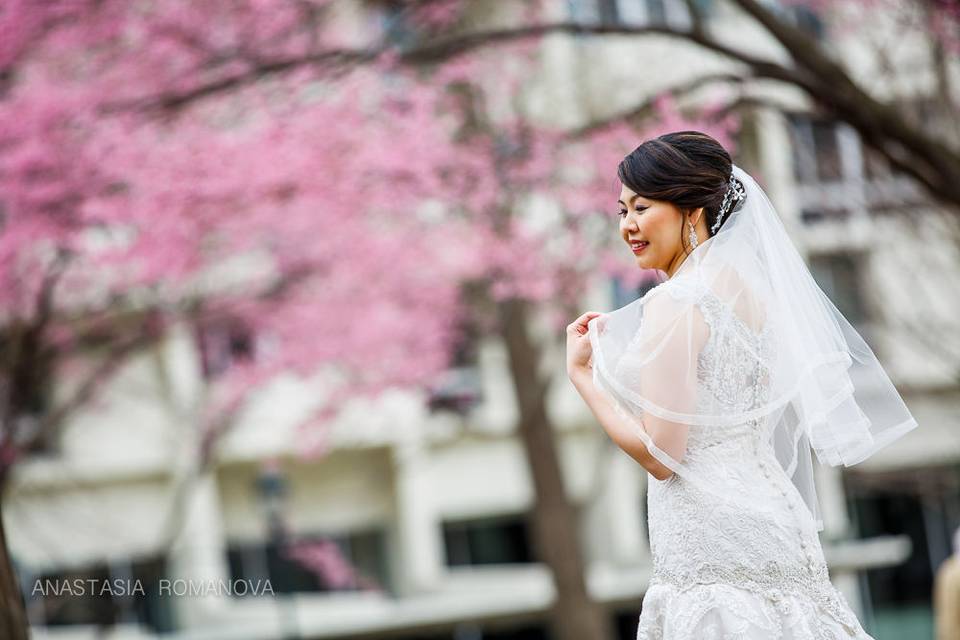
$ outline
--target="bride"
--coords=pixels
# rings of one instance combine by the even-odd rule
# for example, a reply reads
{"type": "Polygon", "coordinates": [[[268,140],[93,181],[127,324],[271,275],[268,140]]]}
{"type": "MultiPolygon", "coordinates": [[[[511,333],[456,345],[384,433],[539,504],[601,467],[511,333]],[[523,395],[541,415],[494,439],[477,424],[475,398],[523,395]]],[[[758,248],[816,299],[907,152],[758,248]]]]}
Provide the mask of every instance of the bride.
{"type": "Polygon", "coordinates": [[[734,638],[801,640],[849,638],[872,640],[830,580],[818,534],[823,528],[814,482],[812,450],[820,463],[852,466],[918,425],[869,347],[817,286],[762,189],[711,136],[695,131],[680,131],[646,141],[620,162],[619,232],[641,269],[660,269],[668,277],[636,301],[609,313],[586,312],[567,327],[567,371],[572,382],[610,438],[649,472],[647,515],[653,572],[640,612],[637,640],[697,640],[734,638]]]}

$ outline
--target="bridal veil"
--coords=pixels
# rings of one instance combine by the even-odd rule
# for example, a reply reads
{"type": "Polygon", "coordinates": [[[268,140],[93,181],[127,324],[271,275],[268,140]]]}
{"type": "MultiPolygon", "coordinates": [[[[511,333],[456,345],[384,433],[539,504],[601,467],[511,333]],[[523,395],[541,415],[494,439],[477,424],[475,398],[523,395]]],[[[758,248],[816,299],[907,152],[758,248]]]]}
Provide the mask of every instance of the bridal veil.
{"type": "Polygon", "coordinates": [[[742,183],[746,196],[713,236],[695,246],[673,276],[630,304],[592,319],[589,324],[594,382],[611,397],[620,414],[630,420],[651,454],[677,475],[724,500],[742,501],[745,507],[757,507],[749,494],[737,495],[718,490],[687,453],[689,441],[714,442],[744,436],[745,429],[772,446],[778,460],[804,500],[819,530],[823,525],[815,489],[811,450],[822,464],[849,466],[860,462],[918,425],[871,349],[817,285],[762,188],[736,164],[732,175],[742,183]],[[705,305],[713,305],[712,313],[704,314],[705,305]]]}

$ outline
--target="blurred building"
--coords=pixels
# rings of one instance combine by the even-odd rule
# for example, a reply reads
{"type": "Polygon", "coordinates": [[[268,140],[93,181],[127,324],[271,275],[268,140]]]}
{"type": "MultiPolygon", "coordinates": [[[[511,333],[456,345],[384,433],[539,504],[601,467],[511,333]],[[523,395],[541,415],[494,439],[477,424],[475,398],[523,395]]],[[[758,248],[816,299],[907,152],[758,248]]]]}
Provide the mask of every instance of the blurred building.
{"type": "MultiPolygon", "coordinates": [[[[332,431],[325,456],[299,459],[295,426],[315,404],[318,390],[290,378],[265,389],[250,412],[225,435],[214,467],[205,473],[194,473],[201,438],[194,425],[204,383],[248,351],[251,338],[242,327],[208,327],[198,336],[184,328],[161,348],[130,363],[101,403],[76,416],[50,450],[19,466],[4,508],[5,523],[37,638],[381,638],[480,640],[542,638],[554,586],[531,546],[528,515],[534,497],[515,424],[517,416],[502,342],[481,337],[462,344],[455,367],[427,401],[399,393],[348,411],[332,431]],[[44,593],[42,589],[75,580],[112,583],[112,593],[44,593]],[[239,583],[247,593],[186,594],[193,584],[239,583]],[[282,552],[284,536],[314,543],[299,562],[282,552]],[[274,595],[253,592],[268,578],[274,595]]],[[[960,522],[960,402],[957,351],[956,241],[937,227],[937,210],[909,181],[874,158],[851,128],[816,115],[805,96],[780,86],[747,82],[746,94],[757,102],[745,119],[736,160],[764,184],[824,290],[873,346],[921,426],[866,462],[849,469],[819,468],[818,489],[825,506],[824,544],[834,581],[877,639],[930,636],[932,572],[950,552],[950,533],[960,522]]],[[[607,606],[623,638],[632,638],[651,567],[645,529],[646,472],[610,443],[563,374],[562,344],[557,345],[551,404],[568,492],[578,506],[590,592],[607,606]]],[[[669,38],[603,40],[553,35],[543,43],[544,73],[528,95],[531,111],[543,119],[572,126],[610,115],[661,90],[704,75],[737,70],[727,60],[669,38]]],[[[683,0],[572,0],[548,3],[558,19],[684,26],[690,20],[683,0]]],[[[762,55],[782,56],[768,36],[725,3],[698,0],[719,34],[762,55]]],[[[344,3],[343,24],[362,33],[381,27],[391,38],[416,38],[389,2],[344,3]]],[[[856,40],[829,40],[829,29],[809,10],[782,9],[794,22],[856,61],[856,40]]],[[[612,309],[644,293],[599,280],[584,308],[612,309]]],[[[510,3],[478,3],[474,26],[500,22],[510,3]]],[[[923,83],[918,83],[917,110],[924,106],[923,83]]]]}

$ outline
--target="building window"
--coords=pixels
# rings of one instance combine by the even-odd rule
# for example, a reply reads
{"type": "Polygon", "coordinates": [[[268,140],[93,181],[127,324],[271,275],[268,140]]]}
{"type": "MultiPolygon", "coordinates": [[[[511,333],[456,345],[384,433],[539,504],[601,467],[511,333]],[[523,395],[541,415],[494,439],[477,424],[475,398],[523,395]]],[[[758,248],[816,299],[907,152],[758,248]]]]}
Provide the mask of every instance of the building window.
{"type": "Polygon", "coordinates": [[[372,530],[333,535],[319,535],[299,537],[292,543],[273,541],[266,543],[230,543],[227,548],[227,557],[232,580],[246,580],[257,589],[248,589],[245,595],[258,596],[264,593],[264,586],[269,579],[270,589],[266,593],[326,592],[372,590],[389,590],[389,578],[386,555],[385,537],[382,531],[372,530]]]}
{"type": "Polygon", "coordinates": [[[847,320],[860,330],[869,319],[863,294],[864,286],[861,270],[862,259],[857,255],[849,253],[811,255],[810,268],[816,282],[847,320]]]}
{"type": "Polygon", "coordinates": [[[620,18],[617,6],[617,0],[594,0],[594,7],[592,8],[596,15],[596,21],[601,24],[614,25],[619,23],[620,18]]]}
{"type": "Polygon", "coordinates": [[[788,116],[793,166],[803,220],[812,223],[827,219],[841,219],[853,214],[871,215],[905,210],[914,205],[926,203],[926,199],[915,181],[892,167],[872,149],[866,146],[855,130],[848,125],[806,113],[795,113],[788,116]]]}
{"type": "Polygon", "coordinates": [[[534,562],[529,536],[527,518],[525,514],[490,517],[444,522],[442,526],[446,557],[446,565],[451,566],[468,566],[498,564],[522,564],[534,562]]]}
{"type": "Polygon", "coordinates": [[[814,155],[816,162],[816,177],[818,181],[823,182],[834,180],[840,180],[843,176],[839,142],[837,134],[837,126],[833,123],[820,120],[814,120],[809,123],[814,155]]]}
{"type": "Polygon", "coordinates": [[[376,25],[383,43],[403,49],[408,49],[417,45],[422,37],[415,21],[411,5],[400,0],[381,0],[375,4],[376,25]]]}
{"type": "MultiPolygon", "coordinates": [[[[391,635],[392,640],[548,640],[550,636],[545,624],[529,623],[515,626],[502,620],[481,623],[469,620],[458,622],[448,631],[444,632],[428,633],[421,631],[400,635],[391,635]]],[[[633,636],[623,636],[631,640],[633,636]]],[[[636,631],[634,623],[634,636],[636,631]]]]}
{"type": "Polygon", "coordinates": [[[887,535],[901,535],[910,538],[911,555],[901,564],[867,570],[861,584],[872,614],[872,633],[878,637],[932,637],[931,595],[936,571],[952,553],[951,542],[953,533],[960,522],[960,468],[956,464],[888,471],[862,472],[845,472],[844,481],[851,515],[859,538],[887,535]]]}
{"type": "Polygon", "coordinates": [[[122,624],[138,624],[160,633],[174,631],[173,617],[168,598],[160,594],[161,580],[166,576],[166,563],[160,556],[129,561],[116,561],[92,564],[83,567],[40,574],[31,578],[23,568],[17,568],[23,582],[22,590],[30,624],[35,626],[60,627],[79,625],[91,625],[106,627],[122,624]]]}
{"type": "Polygon", "coordinates": [[[806,223],[812,224],[826,220],[847,220],[850,216],[850,209],[835,209],[823,207],[812,208],[808,207],[801,210],[801,220],[806,223]]]}
{"type": "MultiPolygon", "coordinates": [[[[569,15],[573,21],[588,24],[635,26],[657,25],[680,29],[690,28],[691,18],[685,0],[569,0],[569,15]]],[[[693,0],[703,17],[709,16],[713,12],[714,0],[693,0]]]]}
{"type": "Polygon", "coordinates": [[[849,125],[810,113],[794,113],[787,115],[794,174],[797,184],[797,195],[803,221],[812,223],[827,219],[836,220],[858,215],[867,216],[875,206],[876,195],[883,191],[884,184],[877,182],[868,183],[864,173],[864,149],[858,133],[849,125]]]}
{"type": "Polygon", "coordinates": [[[838,126],[835,122],[805,114],[789,114],[789,121],[794,171],[795,178],[799,183],[806,184],[841,180],[844,176],[841,152],[841,138],[838,134],[838,126]]]}
{"type": "Polygon", "coordinates": [[[481,340],[481,333],[475,323],[468,319],[460,324],[458,338],[454,347],[450,366],[438,378],[430,388],[427,402],[430,412],[448,410],[464,416],[483,399],[478,350],[481,340]]]}

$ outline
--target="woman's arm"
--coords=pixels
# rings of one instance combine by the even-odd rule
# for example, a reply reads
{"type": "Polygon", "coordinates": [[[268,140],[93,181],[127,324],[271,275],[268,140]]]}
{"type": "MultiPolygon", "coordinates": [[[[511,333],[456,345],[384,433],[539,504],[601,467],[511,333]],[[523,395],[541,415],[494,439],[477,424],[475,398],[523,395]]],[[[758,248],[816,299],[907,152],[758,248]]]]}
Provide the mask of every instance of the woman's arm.
{"type": "Polygon", "coordinates": [[[593,372],[590,367],[590,339],[587,335],[587,322],[600,314],[588,311],[567,326],[567,375],[612,441],[658,480],[665,480],[674,474],[671,470],[653,456],[647,446],[635,432],[636,427],[631,424],[615,409],[611,400],[599,390],[593,382],[593,372]]]}
{"type": "Polygon", "coordinates": [[[674,473],[652,455],[641,438],[635,434],[635,426],[629,424],[626,418],[617,412],[609,398],[596,388],[592,378],[592,371],[588,368],[576,368],[569,372],[570,379],[612,441],[641,465],[652,475],[659,480],[666,480],[674,473]]]}

